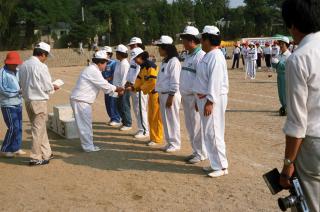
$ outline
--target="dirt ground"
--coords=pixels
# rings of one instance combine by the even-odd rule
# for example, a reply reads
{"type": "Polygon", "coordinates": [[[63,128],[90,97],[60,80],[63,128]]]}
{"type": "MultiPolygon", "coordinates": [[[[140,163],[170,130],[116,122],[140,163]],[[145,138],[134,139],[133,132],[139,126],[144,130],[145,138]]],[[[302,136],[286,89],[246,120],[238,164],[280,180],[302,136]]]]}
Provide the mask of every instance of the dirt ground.
{"type": "MultiPolygon", "coordinates": [[[[94,153],[85,153],[81,151],[79,139],[66,140],[49,131],[49,136],[55,159],[51,161],[49,165],[38,167],[31,167],[27,165],[28,157],[17,157],[12,159],[0,158],[0,170],[1,182],[0,197],[1,201],[0,211],[241,211],[278,211],[276,201],[279,196],[272,196],[262,179],[261,175],[275,167],[281,168],[284,146],[284,136],[282,132],[282,127],[285,119],[277,115],[279,104],[276,87],[276,74],[269,78],[267,72],[259,71],[256,80],[244,80],[244,73],[241,69],[229,71],[230,89],[228,109],[226,116],[226,138],[227,152],[230,165],[229,175],[216,179],[206,177],[200,167],[208,165],[208,161],[195,165],[187,165],[183,160],[191,151],[184,124],[183,114],[181,110],[182,139],[183,143],[181,151],[170,154],[161,152],[158,148],[152,148],[145,146],[145,142],[133,139],[134,130],[126,134],[106,125],[108,118],[105,110],[103,96],[101,92],[94,105],[94,140],[97,145],[102,147],[102,151],[94,153]]],[[[68,103],[69,96],[82,67],[50,68],[53,78],[60,78],[64,80],[65,84],[62,89],[54,94],[48,103],[51,112],[53,105],[68,103]]],[[[31,144],[30,126],[28,118],[24,110],[23,119],[23,149],[29,153],[31,144]]],[[[3,139],[6,129],[1,116],[0,125],[0,138],[3,139]]],[[[284,191],[281,195],[287,195],[284,191]]]]}

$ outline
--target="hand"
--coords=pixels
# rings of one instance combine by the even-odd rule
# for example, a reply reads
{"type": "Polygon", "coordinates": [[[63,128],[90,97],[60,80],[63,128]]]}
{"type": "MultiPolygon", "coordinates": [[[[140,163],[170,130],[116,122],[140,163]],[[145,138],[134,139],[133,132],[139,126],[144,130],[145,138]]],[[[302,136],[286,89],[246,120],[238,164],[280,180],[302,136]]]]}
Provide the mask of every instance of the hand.
{"type": "Polygon", "coordinates": [[[199,112],[199,110],[196,102],[195,104],[195,108],[196,112],[199,112]]]}
{"type": "Polygon", "coordinates": [[[117,87],[115,91],[116,92],[118,93],[118,96],[122,96],[124,93],[125,89],[122,87],[117,87]]]}
{"type": "Polygon", "coordinates": [[[213,110],[213,103],[212,102],[208,100],[205,105],[204,108],[204,116],[210,116],[212,114],[213,110]]]}
{"type": "Polygon", "coordinates": [[[131,87],[132,86],[131,83],[127,82],[125,84],[125,88],[131,87]]]}
{"type": "Polygon", "coordinates": [[[107,81],[112,81],[113,77],[109,77],[108,76],[107,81]]]}
{"type": "Polygon", "coordinates": [[[54,91],[55,91],[61,88],[58,87],[60,86],[58,86],[54,84],[53,83],[54,91]]]}
{"type": "Polygon", "coordinates": [[[22,94],[22,90],[20,89],[18,92],[19,96],[20,95],[22,94]]]}
{"type": "Polygon", "coordinates": [[[124,89],[127,91],[133,91],[134,90],[133,86],[129,86],[124,89]]]}
{"type": "Polygon", "coordinates": [[[277,64],[279,63],[279,59],[277,58],[272,58],[272,63],[277,64]]]}
{"type": "Polygon", "coordinates": [[[289,189],[291,187],[290,180],[289,180],[292,176],[294,172],[294,165],[292,164],[288,166],[284,166],[281,172],[280,181],[280,185],[285,189],[289,189]]]}
{"type": "Polygon", "coordinates": [[[170,95],[169,94],[166,102],[166,107],[169,108],[172,106],[173,102],[173,100],[174,96],[170,95]]]}

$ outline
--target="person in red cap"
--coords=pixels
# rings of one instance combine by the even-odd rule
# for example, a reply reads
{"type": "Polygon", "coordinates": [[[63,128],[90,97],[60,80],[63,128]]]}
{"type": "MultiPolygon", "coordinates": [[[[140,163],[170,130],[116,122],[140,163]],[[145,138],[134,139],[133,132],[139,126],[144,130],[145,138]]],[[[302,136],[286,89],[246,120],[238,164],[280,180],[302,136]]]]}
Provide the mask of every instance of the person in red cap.
{"type": "Polygon", "coordinates": [[[20,88],[18,79],[17,68],[22,62],[18,53],[14,51],[8,53],[4,62],[5,66],[0,69],[0,102],[3,118],[8,129],[1,147],[1,154],[5,157],[13,157],[17,154],[20,155],[26,153],[21,150],[22,136],[22,102],[20,88]]]}

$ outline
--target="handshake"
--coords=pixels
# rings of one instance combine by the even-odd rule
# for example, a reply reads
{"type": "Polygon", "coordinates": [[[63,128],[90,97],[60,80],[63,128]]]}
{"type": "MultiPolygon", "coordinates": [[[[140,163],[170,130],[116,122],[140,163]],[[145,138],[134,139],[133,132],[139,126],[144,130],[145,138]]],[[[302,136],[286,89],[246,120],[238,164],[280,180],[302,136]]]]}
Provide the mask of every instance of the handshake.
{"type": "Polygon", "coordinates": [[[125,91],[126,90],[122,87],[116,87],[115,93],[116,91],[118,94],[118,96],[123,96],[123,95],[125,91]]]}

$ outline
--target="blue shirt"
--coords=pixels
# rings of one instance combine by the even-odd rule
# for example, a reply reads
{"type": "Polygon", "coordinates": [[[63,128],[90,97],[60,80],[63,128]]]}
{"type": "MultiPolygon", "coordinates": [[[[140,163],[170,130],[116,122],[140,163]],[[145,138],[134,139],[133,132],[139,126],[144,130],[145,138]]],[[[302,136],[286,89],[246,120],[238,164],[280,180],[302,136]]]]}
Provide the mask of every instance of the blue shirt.
{"type": "MultiPolygon", "coordinates": [[[[114,78],[113,77],[114,73],[116,64],[116,61],[114,60],[109,60],[107,63],[106,69],[102,72],[102,74],[105,80],[106,79],[110,77],[114,78]]],[[[114,82],[112,81],[114,80],[111,80],[107,82],[111,83],[114,82]]]]}
{"type": "Polygon", "coordinates": [[[22,103],[21,95],[19,93],[20,89],[19,82],[18,74],[11,71],[5,66],[4,67],[0,69],[0,105],[3,106],[10,106],[21,105],[22,103]]]}

